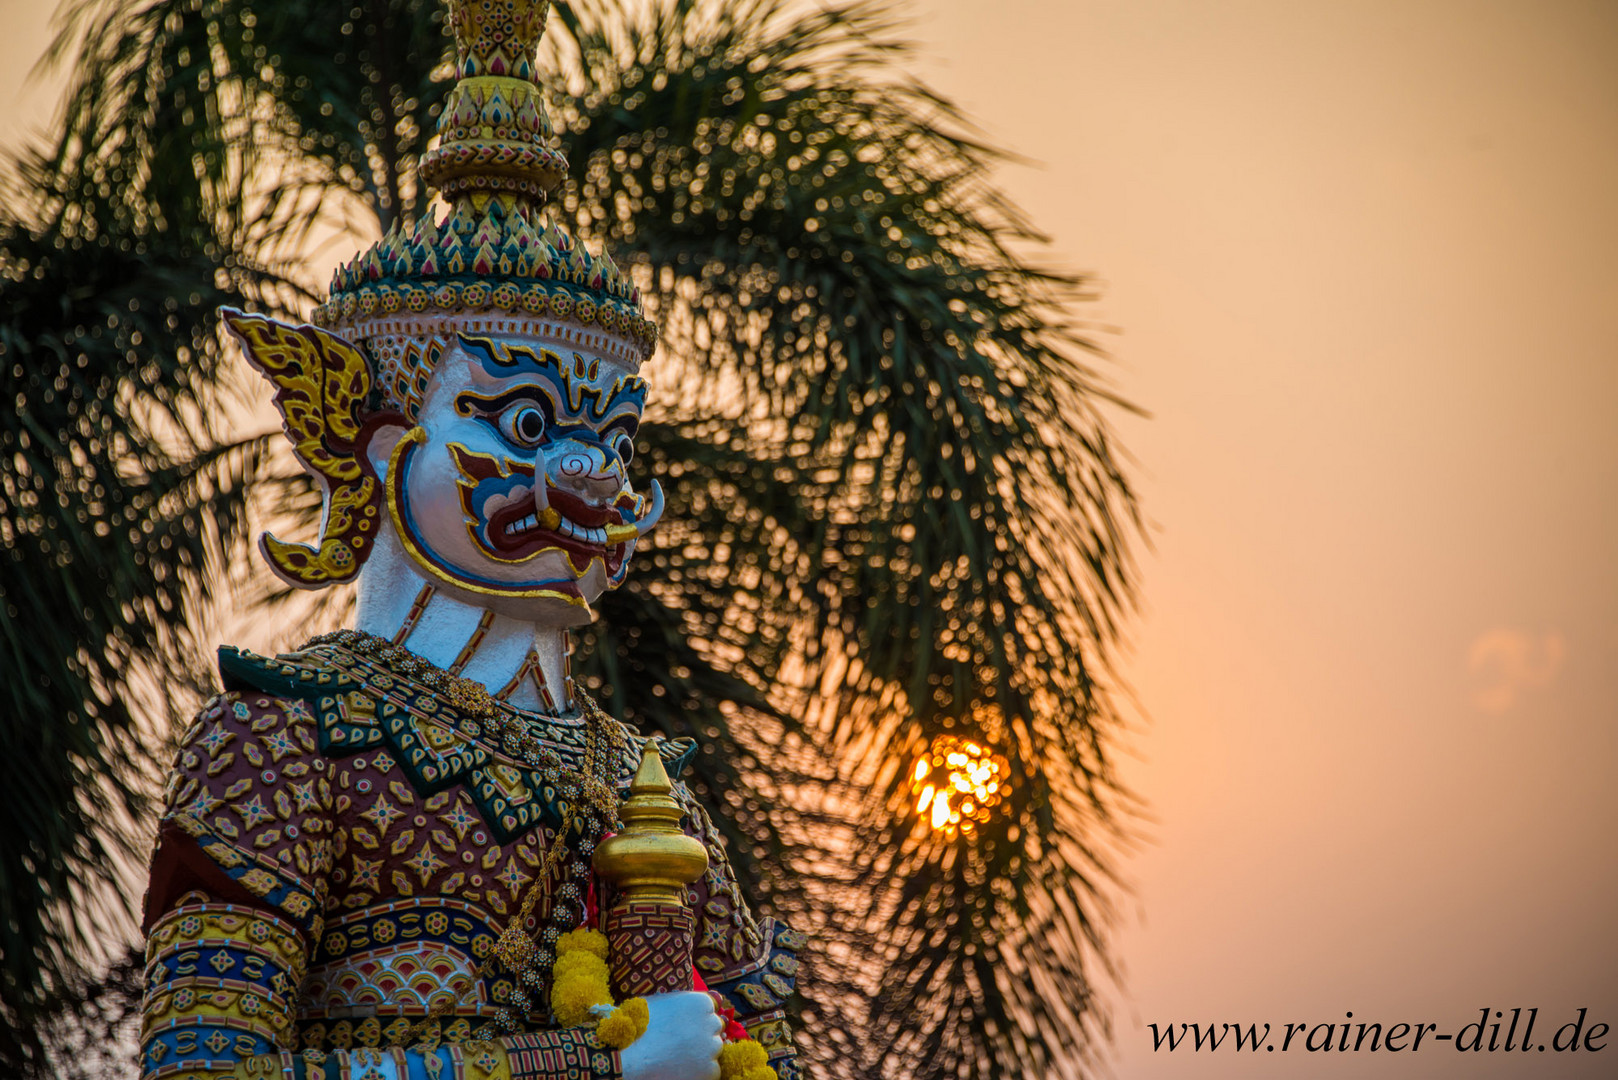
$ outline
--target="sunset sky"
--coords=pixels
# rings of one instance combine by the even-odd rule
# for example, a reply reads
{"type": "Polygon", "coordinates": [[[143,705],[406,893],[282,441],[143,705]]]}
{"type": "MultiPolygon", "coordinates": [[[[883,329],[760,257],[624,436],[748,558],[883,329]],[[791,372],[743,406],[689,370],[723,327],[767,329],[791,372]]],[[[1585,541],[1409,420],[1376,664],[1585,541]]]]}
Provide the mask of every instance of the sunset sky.
{"type": "Polygon", "coordinates": [[[1003,181],[1051,236],[1057,262],[1100,275],[1106,296],[1086,317],[1121,329],[1107,340],[1118,388],[1154,415],[1120,421],[1154,524],[1154,550],[1142,557],[1145,604],[1125,670],[1147,716],[1124,775],[1152,805],[1151,846],[1127,864],[1135,889],[1131,923],[1116,941],[1129,976],[1118,1010],[1117,1070],[1124,1077],[1607,1077],[1618,1075],[1618,1044],[1590,1055],[1384,1054],[1153,1054],[1147,1023],[1429,1021],[1453,1033],[1486,1006],[1618,1022],[1618,260],[1618,6],[1574,3],[1007,2],[959,2],[920,6],[927,74],[1000,142],[1041,163],[1007,170],[1003,181]]]}
{"type": "MultiPolygon", "coordinates": [[[[1589,1024],[1618,1022],[1618,259],[1618,4],[1258,0],[919,0],[910,7],[924,52],[912,66],[974,116],[991,139],[1035,162],[1004,169],[1002,183],[1052,239],[1048,261],[1099,277],[1104,298],[1074,316],[1102,327],[1113,385],[1152,416],[1116,418],[1151,520],[1152,547],[1139,552],[1143,600],[1121,671],[1140,703],[1121,772],[1151,808],[1142,851],[1123,864],[1133,889],[1115,945],[1127,979],[1114,993],[1116,1073],[1127,1078],[1587,1078],[1618,1076],[1618,1034],[1601,1054],[1462,1054],[1428,1043],[1419,1054],[1152,1053],[1149,1023],[1424,1022],[1451,1033],[1490,1009],[1540,1008],[1538,1037],[1589,1007],[1589,1024]]],[[[0,3],[1,140],[16,139],[18,89],[47,36],[42,3],[0,3]]],[[[51,95],[23,97],[43,125],[51,95]]]]}

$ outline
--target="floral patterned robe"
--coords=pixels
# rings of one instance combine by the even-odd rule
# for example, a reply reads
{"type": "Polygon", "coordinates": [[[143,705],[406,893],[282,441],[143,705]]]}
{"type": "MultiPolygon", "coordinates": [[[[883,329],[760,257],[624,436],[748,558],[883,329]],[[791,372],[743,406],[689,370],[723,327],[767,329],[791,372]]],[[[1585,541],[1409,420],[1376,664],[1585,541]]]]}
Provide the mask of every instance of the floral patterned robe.
{"type": "MultiPolygon", "coordinates": [[[[243,1062],[238,1075],[415,1080],[617,1077],[619,1056],[581,1028],[498,1039],[494,1018],[513,988],[502,972],[481,979],[476,972],[536,876],[563,809],[540,775],[504,750],[494,732],[435,692],[367,655],[330,643],[274,658],[222,648],[219,663],[227,691],[208,702],[185,734],[171,775],[145,905],[148,968],[143,1028],[143,1079],[227,1076],[243,1062]],[[456,1002],[430,1052],[413,1058],[397,1048],[418,1038],[411,1030],[439,999],[456,1002]]],[[[795,984],[799,935],[768,918],[755,920],[737,886],[715,828],[698,808],[685,824],[709,848],[710,870],[686,894],[697,920],[693,967],[767,1050],[782,1080],[796,1080],[796,1064],[783,1007],[795,984]]],[[[501,704],[575,769],[582,759],[584,723],[523,713],[501,704]]],[[[695,746],[681,739],[661,746],[670,774],[676,776],[695,746]]],[[[639,755],[625,736],[618,784],[625,792],[639,755]]]]}

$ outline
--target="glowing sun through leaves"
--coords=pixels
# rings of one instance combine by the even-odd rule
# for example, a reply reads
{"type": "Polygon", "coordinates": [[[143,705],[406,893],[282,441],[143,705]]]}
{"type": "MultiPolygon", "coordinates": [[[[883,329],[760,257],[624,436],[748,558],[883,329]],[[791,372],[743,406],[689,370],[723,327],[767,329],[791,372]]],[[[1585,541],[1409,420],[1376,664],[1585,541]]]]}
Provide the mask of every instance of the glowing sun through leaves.
{"type": "Polygon", "coordinates": [[[948,734],[935,737],[928,750],[917,759],[911,772],[911,793],[916,799],[916,812],[935,830],[952,836],[959,832],[970,834],[977,823],[988,821],[997,805],[1002,801],[1009,778],[1009,766],[1006,758],[973,741],[948,734]]]}

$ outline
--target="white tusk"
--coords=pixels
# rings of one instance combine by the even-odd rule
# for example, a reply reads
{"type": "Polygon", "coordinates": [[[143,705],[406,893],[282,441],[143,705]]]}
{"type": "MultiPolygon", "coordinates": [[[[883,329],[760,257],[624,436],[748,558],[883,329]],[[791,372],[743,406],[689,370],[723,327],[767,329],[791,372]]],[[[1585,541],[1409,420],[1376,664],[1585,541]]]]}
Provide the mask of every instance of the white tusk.
{"type": "Polygon", "coordinates": [[[654,478],[651,482],[650,494],[652,502],[652,507],[633,524],[637,534],[643,536],[651,530],[659,521],[664,509],[664,496],[659,481],[654,478]]]}
{"type": "Polygon", "coordinates": [[[651,483],[650,494],[652,504],[649,510],[633,523],[620,525],[610,525],[605,528],[607,543],[612,544],[622,543],[637,539],[650,531],[658,523],[664,508],[664,496],[659,482],[654,478],[651,483]]]}
{"type": "Polygon", "coordinates": [[[537,510],[542,513],[549,510],[548,495],[548,478],[542,461],[536,460],[534,481],[533,496],[537,510]]]}

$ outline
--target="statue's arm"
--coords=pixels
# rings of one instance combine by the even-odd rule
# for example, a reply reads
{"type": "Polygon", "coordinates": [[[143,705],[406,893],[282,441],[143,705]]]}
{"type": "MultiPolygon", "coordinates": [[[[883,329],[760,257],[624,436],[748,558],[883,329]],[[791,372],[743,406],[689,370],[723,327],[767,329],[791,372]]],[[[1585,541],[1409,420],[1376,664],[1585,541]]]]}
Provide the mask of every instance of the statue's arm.
{"type": "Polygon", "coordinates": [[[780,1080],[797,1080],[799,1073],[786,1007],[795,992],[802,936],[773,918],[755,919],[730,867],[721,836],[706,813],[681,785],[676,789],[689,816],[688,827],[709,849],[710,865],[707,874],[692,889],[697,922],[692,962],[706,985],[734,1009],[737,1021],[764,1047],[780,1080]]]}
{"type": "Polygon", "coordinates": [[[144,1079],[227,1076],[242,1060],[294,1047],[296,1040],[293,1019],[297,991],[320,927],[330,858],[331,792],[307,712],[298,704],[255,695],[226,694],[211,700],[184,734],[168,783],[146,897],[147,965],[142,1021],[141,1068],[144,1079]]]}

